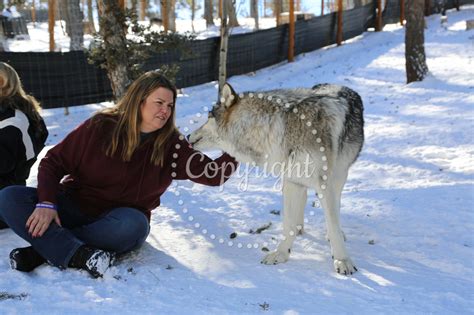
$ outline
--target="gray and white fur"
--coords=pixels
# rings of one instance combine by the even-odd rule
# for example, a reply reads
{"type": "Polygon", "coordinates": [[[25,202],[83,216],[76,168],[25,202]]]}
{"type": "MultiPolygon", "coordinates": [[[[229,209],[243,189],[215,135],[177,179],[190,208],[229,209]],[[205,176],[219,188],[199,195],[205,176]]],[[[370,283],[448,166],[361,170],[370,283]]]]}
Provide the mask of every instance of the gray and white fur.
{"type": "Polygon", "coordinates": [[[278,246],[277,250],[268,254],[261,262],[267,264],[275,264],[287,261],[296,235],[303,232],[304,214],[308,188],[315,189],[320,199],[325,214],[328,238],[330,242],[335,269],[338,273],[349,275],[357,270],[349,256],[344,242],[345,238],[340,225],[340,208],[341,194],[348,175],[349,168],[359,155],[364,141],[363,123],[363,104],[359,95],[348,87],[326,84],[315,85],[312,89],[284,89],[261,92],[248,92],[237,95],[230,85],[226,84],[222,90],[220,102],[213,107],[205,124],[189,136],[190,143],[198,150],[219,149],[226,151],[240,162],[255,163],[260,166],[267,168],[278,163],[288,166],[281,174],[283,181],[283,240],[278,246]],[[291,165],[310,165],[310,171],[304,173],[291,171],[291,165]]]}

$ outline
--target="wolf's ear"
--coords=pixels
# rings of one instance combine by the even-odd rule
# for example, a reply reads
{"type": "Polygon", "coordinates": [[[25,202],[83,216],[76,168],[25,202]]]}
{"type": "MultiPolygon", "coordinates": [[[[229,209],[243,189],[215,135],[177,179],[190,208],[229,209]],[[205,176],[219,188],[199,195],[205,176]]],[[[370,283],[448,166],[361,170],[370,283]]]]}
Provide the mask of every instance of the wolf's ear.
{"type": "Polygon", "coordinates": [[[223,87],[221,92],[221,96],[220,100],[221,104],[225,106],[225,108],[229,108],[230,107],[236,103],[238,99],[238,96],[230,84],[226,83],[223,87]]]}

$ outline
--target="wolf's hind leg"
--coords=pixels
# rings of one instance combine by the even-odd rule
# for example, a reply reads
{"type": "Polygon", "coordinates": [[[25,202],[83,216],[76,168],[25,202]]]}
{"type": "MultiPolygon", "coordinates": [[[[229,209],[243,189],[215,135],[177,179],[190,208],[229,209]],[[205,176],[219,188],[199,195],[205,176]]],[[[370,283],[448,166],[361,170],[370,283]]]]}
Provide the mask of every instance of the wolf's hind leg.
{"type": "Polygon", "coordinates": [[[307,187],[285,180],[284,179],[283,188],[283,225],[284,239],[279,245],[276,251],[268,254],[261,262],[265,264],[274,264],[286,262],[288,260],[291,250],[292,245],[298,233],[301,229],[304,216],[304,210],[307,200],[307,187]]]}
{"type": "MultiPolygon", "coordinates": [[[[338,215],[337,221],[340,221],[340,202],[342,195],[343,188],[347,180],[348,174],[348,169],[343,167],[337,167],[334,171],[333,177],[334,189],[336,195],[335,198],[340,201],[339,202],[339,206],[337,210],[337,217],[338,215]]],[[[344,241],[348,241],[344,232],[341,227],[341,231],[344,241]]],[[[327,241],[331,242],[330,241],[329,232],[329,228],[327,231],[326,237],[327,241]]]]}

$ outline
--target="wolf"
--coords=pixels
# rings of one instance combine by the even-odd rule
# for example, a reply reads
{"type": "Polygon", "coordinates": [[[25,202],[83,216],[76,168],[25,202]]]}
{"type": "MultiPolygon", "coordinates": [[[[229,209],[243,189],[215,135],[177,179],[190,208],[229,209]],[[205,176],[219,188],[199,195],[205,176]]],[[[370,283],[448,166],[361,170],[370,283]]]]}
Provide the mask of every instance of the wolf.
{"type": "Polygon", "coordinates": [[[311,88],[285,89],[257,92],[236,93],[230,84],[226,83],[222,89],[219,102],[215,104],[209,113],[207,122],[191,134],[188,139],[191,145],[198,150],[220,149],[235,157],[239,162],[253,163],[261,167],[267,167],[278,164],[288,166],[279,173],[282,177],[283,207],[283,238],[276,250],[270,253],[261,262],[265,264],[274,264],[286,262],[289,258],[293,243],[297,235],[303,233],[304,211],[307,200],[307,189],[315,189],[324,210],[327,230],[327,237],[330,243],[334,266],[337,273],[348,275],[358,271],[345,248],[345,238],[340,225],[340,214],[341,194],[348,175],[348,170],[358,157],[364,143],[364,133],[363,104],[360,96],[348,87],[329,84],[318,84],[311,88]],[[312,164],[311,171],[304,173],[291,171],[289,165],[312,164]]]}

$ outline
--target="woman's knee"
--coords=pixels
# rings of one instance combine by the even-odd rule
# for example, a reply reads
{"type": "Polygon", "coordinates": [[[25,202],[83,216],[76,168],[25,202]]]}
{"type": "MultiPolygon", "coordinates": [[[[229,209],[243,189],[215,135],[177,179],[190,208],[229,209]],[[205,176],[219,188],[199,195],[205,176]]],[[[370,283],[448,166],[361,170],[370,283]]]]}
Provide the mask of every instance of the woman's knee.
{"type": "Polygon", "coordinates": [[[18,211],[17,208],[21,206],[21,208],[33,205],[37,202],[37,192],[36,188],[27,187],[23,186],[9,186],[0,190],[0,213],[6,213],[10,211],[18,211]]]}
{"type": "Polygon", "coordinates": [[[135,209],[129,208],[121,208],[117,209],[114,215],[120,218],[121,224],[117,226],[117,232],[123,240],[125,242],[129,241],[133,243],[139,241],[146,239],[149,232],[149,223],[147,217],[141,212],[135,209]]]}

